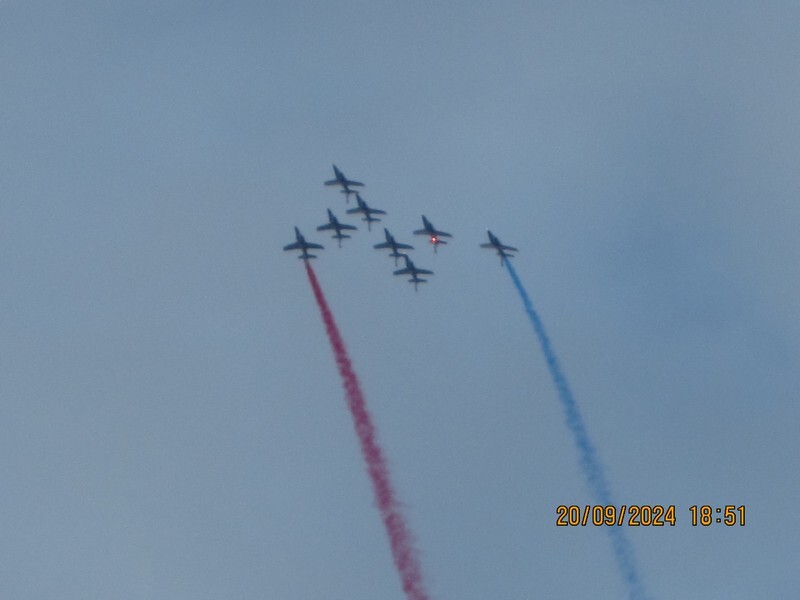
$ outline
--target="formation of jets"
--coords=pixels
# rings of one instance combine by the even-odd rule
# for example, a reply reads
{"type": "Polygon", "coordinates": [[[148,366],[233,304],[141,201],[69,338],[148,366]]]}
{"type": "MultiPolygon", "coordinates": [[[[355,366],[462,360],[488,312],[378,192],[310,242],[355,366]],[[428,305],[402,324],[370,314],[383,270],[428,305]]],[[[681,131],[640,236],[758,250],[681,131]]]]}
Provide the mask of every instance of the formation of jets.
{"type": "MultiPolygon", "coordinates": [[[[394,258],[396,267],[399,258],[403,257],[406,267],[394,270],[394,275],[409,276],[408,282],[413,283],[416,292],[419,284],[428,282],[419,275],[432,275],[433,271],[416,267],[405,251],[414,248],[409,244],[398,242],[388,229],[384,227],[385,241],[374,245],[377,250],[390,249],[389,257],[394,258]]],[[[373,215],[386,215],[386,211],[370,207],[357,191],[352,188],[365,186],[360,182],[348,179],[337,166],[333,165],[335,179],[323,182],[327,186],[339,186],[348,203],[350,195],[356,194],[357,207],[346,210],[346,214],[361,214],[371,232],[371,223],[381,221],[373,215]]],[[[340,248],[344,239],[353,237],[342,232],[357,230],[356,226],[341,223],[329,208],[328,210],[328,222],[317,227],[317,231],[334,231],[332,238],[336,239],[340,248]]],[[[436,252],[439,245],[448,244],[443,238],[452,238],[451,234],[438,229],[422,214],[423,229],[414,230],[413,235],[423,235],[428,237],[436,252]]],[[[295,227],[296,240],[283,248],[284,251],[300,250],[299,258],[305,260],[317,257],[308,250],[324,249],[322,245],[306,241],[299,229],[295,227]]],[[[503,244],[491,231],[487,230],[489,242],[480,244],[480,247],[495,250],[500,258],[501,262],[513,257],[512,252],[518,252],[517,248],[503,244]]]]}

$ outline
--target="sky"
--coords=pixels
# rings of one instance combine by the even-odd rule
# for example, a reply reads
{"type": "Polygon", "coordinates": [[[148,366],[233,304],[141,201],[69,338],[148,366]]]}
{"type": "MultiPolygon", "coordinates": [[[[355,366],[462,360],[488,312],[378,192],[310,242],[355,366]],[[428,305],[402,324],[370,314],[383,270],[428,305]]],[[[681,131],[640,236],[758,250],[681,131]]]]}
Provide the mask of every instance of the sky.
{"type": "Polygon", "coordinates": [[[605,531],[592,527],[556,527],[556,506],[592,502],[558,398],[519,296],[497,257],[480,248],[487,228],[520,250],[513,265],[539,310],[618,504],[676,505],[676,526],[626,528],[644,586],[652,598],[796,599],[800,583],[798,436],[800,244],[800,139],[798,6],[792,2],[543,2],[75,1],[2,0],[0,9],[0,596],[8,598],[189,600],[240,598],[355,600],[403,598],[324,328],[300,260],[281,250],[298,226],[310,240],[327,245],[313,265],[347,344],[416,542],[430,595],[436,599],[624,598],[625,590],[605,531]],[[364,199],[389,213],[371,232],[345,212],[344,196],[324,186],[334,164],[365,185],[364,199]],[[436,272],[419,291],[392,274],[393,260],[373,249],[385,226],[413,249],[415,264],[436,272]],[[690,505],[746,505],[746,526],[692,527],[690,505]],[[320,231],[328,208],[360,229],[340,249],[320,231]],[[411,234],[424,214],[455,237],[437,252],[411,234]]]}

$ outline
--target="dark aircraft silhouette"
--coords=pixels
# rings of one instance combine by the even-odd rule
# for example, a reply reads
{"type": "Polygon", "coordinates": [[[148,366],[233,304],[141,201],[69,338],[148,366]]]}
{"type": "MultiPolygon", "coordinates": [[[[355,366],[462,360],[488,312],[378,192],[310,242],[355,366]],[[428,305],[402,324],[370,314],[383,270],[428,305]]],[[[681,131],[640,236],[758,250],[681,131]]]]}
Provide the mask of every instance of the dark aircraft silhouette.
{"type": "Polygon", "coordinates": [[[374,249],[384,249],[388,248],[392,250],[389,256],[394,258],[395,262],[395,266],[397,266],[397,260],[400,256],[404,256],[404,254],[397,251],[404,249],[413,249],[412,245],[397,242],[393,236],[389,233],[388,229],[384,228],[386,238],[385,242],[374,245],[374,249]]]}
{"type": "Polygon", "coordinates": [[[501,259],[501,265],[506,258],[513,258],[513,255],[508,252],[518,252],[518,249],[513,247],[502,244],[498,238],[489,230],[487,231],[490,242],[488,243],[481,244],[480,247],[496,250],[501,259]]]}
{"type": "Polygon", "coordinates": [[[414,283],[415,292],[418,291],[418,284],[426,282],[428,281],[419,277],[420,274],[425,275],[432,275],[433,271],[417,268],[406,254],[402,254],[407,267],[394,271],[394,275],[411,275],[411,279],[408,280],[408,282],[414,283]]]}
{"type": "Polygon", "coordinates": [[[350,209],[346,211],[349,214],[355,214],[360,213],[364,215],[363,221],[368,222],[368,230],[371,230],[371,223],[380,221],[380,219],[371,216],[375,214],[386,214],[386,211],[371,208],[367,204],[360,196],[360,194],[356,192],[356,199],[358,204],[357,208],[350,209]]]}
{"type": "Polygon", "coordinates": [[[450,234],[436,229],[428,219],[422,214],[423,225],[423,229],[417,230],[412,233],[415,235],[427,235],[431,243],[434,244],[435,253],[439,244],[444,244],[448,243],[440,238],[445,237],[452,237],[452,235],[450,234]]]}
{"type": "Polygon", "coordinates": [[[333,167],[335,179],[324,182],[324,185],[329,186],[341,186],[342,188],[341,193],[346,194],[346,200],[349,204],[349,196],[356,192],[349,188],[354,187],[364,186],[364,184],[358,181],[348,180],[344,174],[334,164],[333,167]]]}
{"type": "Polygon", "coordinates": [[[301,253],[298,258],[306,260],[317,257],[308,253],[308,249],[323,249],[324,247],[319,244],[311,243],[307,242],[297,227],[295,227],[296,241],[285,246],[282,250],[286,251],[301,250],[301,253]]]}
{"type": "Polygon", "coordinates": [[[351,235],[342,234],[342,230],[357,230],[355,226],[347,224],[341,224],[329,208],[328,213],[329,222],[316,228],[318,231],[335,230],[334,234],[332,237],[337,239],[339,248],[341,248],[341,243],[343,239],[351,238],[351,235]]]}

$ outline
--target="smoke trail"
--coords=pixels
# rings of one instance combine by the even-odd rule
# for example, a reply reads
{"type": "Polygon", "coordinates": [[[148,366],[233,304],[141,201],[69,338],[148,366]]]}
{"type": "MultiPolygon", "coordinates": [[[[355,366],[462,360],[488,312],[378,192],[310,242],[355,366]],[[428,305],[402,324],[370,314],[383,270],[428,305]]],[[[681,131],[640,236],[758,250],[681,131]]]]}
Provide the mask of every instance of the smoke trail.
{"type": "MultiPolygon", "coordinates": [[[[510,261],[503,260],[520,295],[545,357],[549,371],[565,413],[566,420],[579,452],[581,467],[587,479],[591,493],[596,504],[607,505],[613,504],[610,491],[595,449],[590,440],[580,412],[560,366],[542,322],[510,261]]],[[[622,576],[628,586],[629,596],[632,600],[636,600],[645,598],[642,584],[636,568],[632,548],[621,527],[611,526],[605,528],[610,535],[614,554],[622,576]]]]}
{"type": "Polygon", "coordinates": [[[326,331],[332,346],[345,391],[348,404],[373,486],[376,501],[388,535],[395,565],[401,578],[403,588],[409,600],[427,600],[428,596],[423,584],[421,570],[408,528],[391,484],[387,465],[376,437],[376,431],[370,415],[357,377],[353,369],[343,341],[318,281],[309,261],[305,261],[308,277],[325,325],[326,331]]]}

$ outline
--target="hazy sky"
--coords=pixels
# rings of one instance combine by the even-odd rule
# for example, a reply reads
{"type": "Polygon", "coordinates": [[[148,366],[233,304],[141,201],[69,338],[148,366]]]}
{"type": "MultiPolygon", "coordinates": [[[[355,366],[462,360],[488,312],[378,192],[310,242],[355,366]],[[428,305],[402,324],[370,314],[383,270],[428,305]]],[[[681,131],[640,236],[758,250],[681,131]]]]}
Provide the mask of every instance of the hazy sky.
{"type": "Polygon", "coordinates": [[[437,600],[623,598],[624,589],[604,530],[555,527],[556,505],[591,501],[558,400],[516,290],[496,257],[479,248],[487,227],[520,250],[514,264],[544,320],[619,503],[677,505],[676,527],[627,529],[645,585],[655,599],[795,599],[800,588],[798,392],[800,260],[800,75],[800,10],[794,2],[204,2],[0,1],[0,318],[0,598],[185,600],[252,599],[364,600],[403,599],[325,332],[300,261],[282,250],[296,225],[326,248],[314,265],[354,361],[416,540],[431,596],[437,600]],[[393,260],[372,249],[384,226],[409,243],[423,213],[455,238],[437,253],[417,239],[413,260],[436,273],[419,291],[392,274],[393,260]],[[334,163],[365,184],[364,198],[390,214],[371,232],[345,213],[344,196],[323,185],[334,163]],[[689,505],[746,505],[746,527],[691,527],[689,505]],[[342,248],[316,231],[328,208],[360,229],[342,248]]]}

